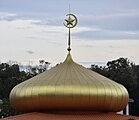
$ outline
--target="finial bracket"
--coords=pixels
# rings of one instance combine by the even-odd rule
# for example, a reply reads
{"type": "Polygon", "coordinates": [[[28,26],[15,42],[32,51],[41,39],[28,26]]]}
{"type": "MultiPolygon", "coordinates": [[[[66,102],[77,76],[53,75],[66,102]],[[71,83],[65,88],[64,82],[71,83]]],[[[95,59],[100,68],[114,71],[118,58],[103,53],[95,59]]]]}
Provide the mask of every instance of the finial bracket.
{"type": "Polygon", "coordinates": [[[68,48],[67,49],[70,53],[71,49],[70,47],[71,43],[70,34],[70,29],[75,27],[76,26],[78,21],[76,16],[74,14],[70,14],[70,13],[65,16],[68,16],[68,19],[65,19],[66,23],[67,24],[63,23],[65,27],[67,27],[69,30],[68,43],[68,48]]]}

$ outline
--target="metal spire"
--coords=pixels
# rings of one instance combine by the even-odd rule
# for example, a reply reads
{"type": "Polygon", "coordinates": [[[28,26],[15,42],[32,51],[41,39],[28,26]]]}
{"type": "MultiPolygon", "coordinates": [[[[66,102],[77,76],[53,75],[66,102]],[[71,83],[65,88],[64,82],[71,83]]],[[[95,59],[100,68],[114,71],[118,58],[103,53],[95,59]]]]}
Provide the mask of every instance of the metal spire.
{"type": "Polygon", "coordinates": [[[69,17],[66,19],[65,20],[66,23],[63,23],[65,24],[63,25],[69,29],[68,42],[68,47],[67,49],[70,53],[71,49],[71,46],[70,48],[71,43],[70,30],[70,29],[75,27],[76,26],[78,21],[76,16],[75,15],[70,13],[70,4],[69,7],[69,14],[65,15],[69,17]]]}
{"type": "Polygon", "coordinates": [[[69,5],[69,15],[70,13],[70,3],[69,5]]]}

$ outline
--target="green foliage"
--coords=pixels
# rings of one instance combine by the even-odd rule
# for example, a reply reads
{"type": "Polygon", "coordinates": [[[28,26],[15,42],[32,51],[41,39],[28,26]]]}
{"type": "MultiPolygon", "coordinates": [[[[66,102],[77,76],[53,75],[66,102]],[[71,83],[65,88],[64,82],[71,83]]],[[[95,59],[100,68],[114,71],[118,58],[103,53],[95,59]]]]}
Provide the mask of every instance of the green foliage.
{"type": "Polygon", "coordinates": [[[1,65],[0,63],[0,98],[8,98],[9,96],[9,94],[12,88],[16,85],[23,81],[27,78],[26,73],[24,71],[20,71],[19,69],[19,65],[16,64],[12,65],[11,66],[6,63],[2,63],[1,65]]]}
{"type": "Polygon", "coordinates": [[[43,72],[47,70],[50,64],[50,63],[44,60],[39,60],[39,65],[37,66],[32,66],[30,65],[28,66],[26,71],[29,71],[27,72],[29,77],[32,77],[43,72]]]}
{"type": "Polygon", "coordinates": [[[109,74],[110,78],[119,83],[120,83],[126,87],[130,93],[135,89],[137,85],[136,76],[133,75],[133,72],[131,64],[127,58],[119,58],[119,59],[111,61],[110,60],[107,64],[107,70],[109,74]]]}
{"type": "Polygon", "coordinates": [[[6,117],[8,116],[17,114],[18,113],[14,111],[16,110],[12,109],[12,107],[10,105],[9,100],[9,96],[10,92],[14,86],[22,82],[28,78],[28,76],[26,72],[22,71],[19,70],[19,65],[16,64],[10,65],[6,63],[2,63],[1,65],[0,63],[0,99],[2,99],[3,103],[1,107],[0,118],[2,117],[6,117]]]}
{"type": "Polygon", "coordinates": [[[109,74],[106,67],[104,65],[104,67],[96,65],[91,65],[91,68],[90,69],[104,76],[109,77],[109,74]]]}
{"type": "Polygon", "coordinates": [[[15,111],[10,105],[9,99],[4,98],[3,101],[2,107],[1,108],[0,117],[2,118],[14,115],[19,114],[21,113],[15,111]]]}
{"type": "Polygon", "coordinates": [[[3,102],[2,106],[0,106],[1,111],[0,114],[0,118],[3,117],[5,117],[13,115],[20,114],[14,110],[10,105],[9,100],[9,96],[10,92],[14,86],[34,76],[45,71],[46,69],[47,71],[47,69],[50,64],[50,63],[43,60],[40,60],[40,65],[36,67],[28,66],[27,69],[29,70],[20,71],[20,68],[18,64],[9,65],[8,63],[1,63],[0,66],[0,100],[1,98],[3,102]]]}

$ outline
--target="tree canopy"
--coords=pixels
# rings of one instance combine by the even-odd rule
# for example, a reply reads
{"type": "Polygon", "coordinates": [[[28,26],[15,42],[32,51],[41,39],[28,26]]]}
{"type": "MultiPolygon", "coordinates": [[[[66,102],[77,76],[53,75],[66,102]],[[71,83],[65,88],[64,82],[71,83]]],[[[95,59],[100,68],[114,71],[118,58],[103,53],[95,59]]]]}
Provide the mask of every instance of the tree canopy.
{"type": "Polygon", "coordinates": [[[43,61],[45,60],[40,60],[39,63],[40,63],[39,65],[34,67],[35,66],[30,66],[29,64],[25,71],[25,69],[21,71],[20,68],[21,67],[17,64],[9,65],[11,64],[5,63],[1,63],[0,66],[0,98],[3,102],[2,106],[1,104],[0,106],[0,110],[1,110],[0,114],[0,118],[2,117],[6,117],[11,115],[20,114],[14,110],[10,105],[9,100],[9,96],[10,92],[14,86],[32,77],[45,71],[48,67],[50,63],[48,62],[43,61]]]}

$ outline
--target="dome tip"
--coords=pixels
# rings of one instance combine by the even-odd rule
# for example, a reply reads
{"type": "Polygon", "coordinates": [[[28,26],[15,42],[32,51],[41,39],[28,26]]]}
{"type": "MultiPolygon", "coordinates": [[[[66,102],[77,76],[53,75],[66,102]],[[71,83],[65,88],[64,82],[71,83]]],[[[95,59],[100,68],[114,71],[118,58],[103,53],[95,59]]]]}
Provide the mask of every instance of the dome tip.
{"type": "Polygon", "coordinates": [[[72,55],[71,57],[70,51],[67,55],[67,56],[64,62],[73,62],[72,55]]]}

